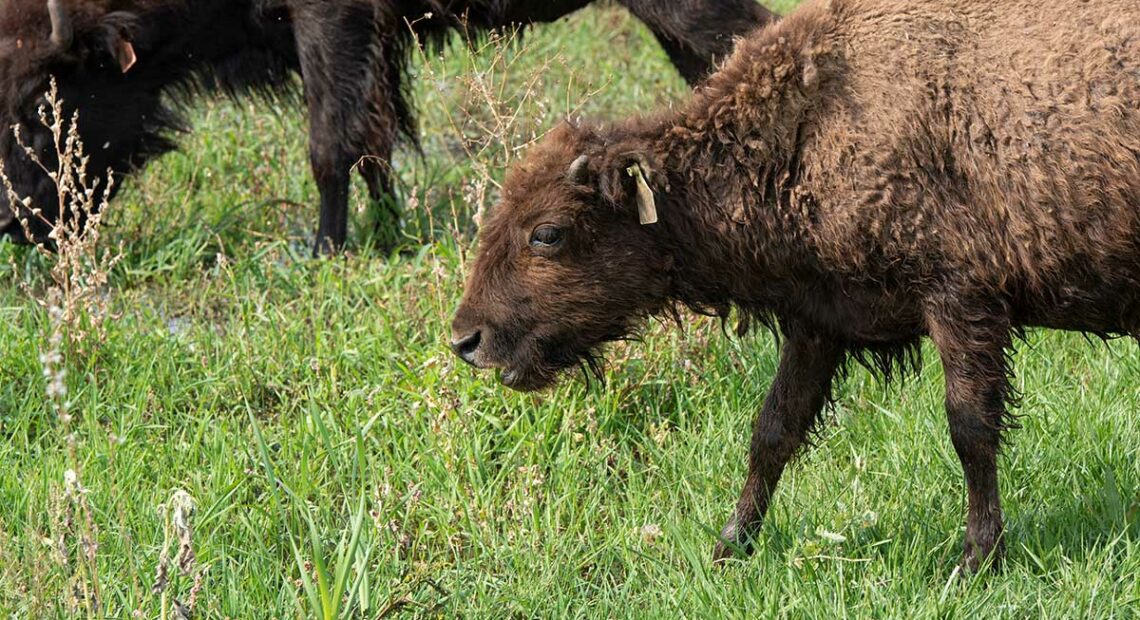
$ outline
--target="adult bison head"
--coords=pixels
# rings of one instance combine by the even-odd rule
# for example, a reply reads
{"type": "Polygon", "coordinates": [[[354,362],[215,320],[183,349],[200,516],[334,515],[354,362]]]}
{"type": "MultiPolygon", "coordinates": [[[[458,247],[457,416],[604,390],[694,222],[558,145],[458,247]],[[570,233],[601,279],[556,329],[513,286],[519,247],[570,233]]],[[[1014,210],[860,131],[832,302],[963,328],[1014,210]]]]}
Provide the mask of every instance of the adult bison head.
{"type": "Polygon", "coordinates": [[[44,241],[59,213],[57,193],[49,173],[58,166],[55,140],[40,118],[52,78],[56,80],[65,120],[79,109],[78,132],[86,150],[89,182],[104,178],[108,169],[118,173],[128,171],[144,154],[160,152],[168,145],[153,130],[166,121],[160,109],[160,92],[147,87],[145,80],[128,80],[137,60],[133,36],[137,25],[132,14],[106,11],[106,3],[53,0],[6,0],[0,8],[0,163],[16,194],[41,213],[35,218],[20,204],[12,204],[7,192],[0,192],[0,233],[24,238],[19,219],[27,220],[34,241],[44,241]]]}
{"type": "Polygon", "coordinates": [[[521,391],[538,390],[554,383],[560,371],[583,364],[596,368],[598,346],[626,336],[648,315],[658,312],[668,303],[671,263],[656,234],[657,224],[643,224],[638,211],[652,208],[649,183],[656,178],[645,147],[632,140],[603,140],[593,130],[564,125],[554,131],[508,174],[502,198],[481,229],[480,244],[453,327],[452,348],[461,359],[479,368],[499,368],[502,384],[521,391]]]}

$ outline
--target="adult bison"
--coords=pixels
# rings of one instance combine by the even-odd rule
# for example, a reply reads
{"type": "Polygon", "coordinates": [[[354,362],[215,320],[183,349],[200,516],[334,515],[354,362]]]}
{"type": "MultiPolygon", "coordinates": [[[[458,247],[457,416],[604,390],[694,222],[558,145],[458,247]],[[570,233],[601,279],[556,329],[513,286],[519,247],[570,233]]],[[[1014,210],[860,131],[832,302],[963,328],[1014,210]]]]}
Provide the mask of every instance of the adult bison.
{"type": "Polygon", "coordinates": [[[476,367],[500,369],[503,384],[523,391],[549,386],[563,369],[592,360],[599,344],[625,336],[646,318],[682,306],[727,317],[732,307],[743,317],[778,327],[783,336],[780,365],[753,428],[749,471],[742,495],[714,553],[718,560],[750,547],[783,470],[816,425],[846,360],[853,358],[883,373],[905,366],[924,335],[931,338],[944,364],[949,432],[965,473],[969,504],[963,564],[972,570],[1003,548],[996,461],[1003,431],[1010,426],[1010,339],[1027,326],[1040,326],[1108,335],[1140,336],[1140,4],[1132,0],[1088,0],[1075,10],[1064,0],[820,0],[746,40],[680,111],[610,125],[562,125],[509,174],[500,205],[490,214],[453,328],[455,353],[476,367]]]}
{"type": "MultiPolygon", "coordinates": [[[[218,90],[231,94],[288,88],[293,73],[301,74],[310,118],[310,156],[321,199],[317,249],[339,249],[346,239],[349,175],[356,165],[367,183],[372,201],[395,216],[389,165],[393,147],[401,135],[415,143],[413,111],[407,93],[406,71],[412,45],[442,40],[449,30],[461,28],[469,33],[508,25],[550,21],[588,4],[590,0],[3,0],[0,11],[0,157],[19,194],[30,197],[50,221],[59,210],[50,178],[24,154],[9,128],[16,125],[49,166],[55,160],[49,137],[36,116],[51,75],[55,77],[66,105],[80,109],[80,132],[91,155],[91,171],[129,172],[173,147],[169,136],[183,126],[177,107],[199,92],[218,90]]],[[[686,80],[695,81],[710,70],[715,58],[727,50],[733,38],[768,20],[772,15],[752,0],[621,0],[623,4],[650,27],[686,80]]],[[[0,233],[22,234],[6,197],[0,197],[0,233]]],[[[41,241],[51,227],[35,220],[30,233],[41,241]]]]}

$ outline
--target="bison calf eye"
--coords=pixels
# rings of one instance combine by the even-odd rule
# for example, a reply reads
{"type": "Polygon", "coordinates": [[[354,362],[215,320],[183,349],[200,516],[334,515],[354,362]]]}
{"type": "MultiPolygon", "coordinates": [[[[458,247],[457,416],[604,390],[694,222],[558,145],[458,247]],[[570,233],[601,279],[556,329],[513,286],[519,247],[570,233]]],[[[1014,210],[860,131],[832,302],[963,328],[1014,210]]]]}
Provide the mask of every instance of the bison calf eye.
{"type": "Polygon", "coordinates": [[[530,245],[535,248],[549,248],[557,246],[562,243],[564,236],[564,232],[562,228],[552,225],[541,225],[532,232],[530,240],[530,245]]]}

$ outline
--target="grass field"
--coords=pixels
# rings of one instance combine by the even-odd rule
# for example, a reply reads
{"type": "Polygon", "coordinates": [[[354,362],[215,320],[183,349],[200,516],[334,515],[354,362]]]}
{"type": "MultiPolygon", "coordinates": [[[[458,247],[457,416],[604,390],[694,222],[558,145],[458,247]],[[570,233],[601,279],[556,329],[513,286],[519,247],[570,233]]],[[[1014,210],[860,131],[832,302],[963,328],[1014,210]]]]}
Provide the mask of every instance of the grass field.
{"type": "Polygon", "coordinates": [[[361,198],[348,258],[310,260],[307,237],[316,223],[316,191],[306,168],[304,118],[291,103],[204,101],[182,148],[134,178],[107,214],[105,242],[123,247],[105,299],[110,311],[103,338],[88,337],[63,357],[70,422],[51,406],[41,355],[50,348],[51,316],[29,296],[46,290],[51,262],[28,249],[0,243],[0,607],[5,617],[173,617],[194,597],[193,618],[457,617],[1118,618],[1140,618],[1140,355],[1134,342],[1091,342],[1077,335],[1032,331],[1015,356],[1023,419],[1001,460],[1009,557],[1002,572],[972,578],[956,571],[965,512],[965,487],[942,412],[941,369],[928,347],[922,373],[890,386],[857,369],[843,387],[820,443],[786,474],[754,557],[715,570],[710,550],[744,480],[749,424],[776,366],[772,336],[729,337],[714,321],[690,317],[682,330],[651,324],[644,341],[611,348],[605,386],[571,380],[551,392],[520,396],[452,360],[445,345],[480,210],[494,203],[496,181],[525,145],[570,112],[614,118],[676,102],[686,90],[646,30],[617,9],[603,7],[530,32],[514,46],[494,42],[418,63],[425,157],[404,152],[397,162],[409,211],[402,251],[387,257],[371,249],[361,198]],[[97,590],[103,607],[91,609],[71,593],[97,590]],[[169,576],[154,589],[160,563],[169,576]]]}

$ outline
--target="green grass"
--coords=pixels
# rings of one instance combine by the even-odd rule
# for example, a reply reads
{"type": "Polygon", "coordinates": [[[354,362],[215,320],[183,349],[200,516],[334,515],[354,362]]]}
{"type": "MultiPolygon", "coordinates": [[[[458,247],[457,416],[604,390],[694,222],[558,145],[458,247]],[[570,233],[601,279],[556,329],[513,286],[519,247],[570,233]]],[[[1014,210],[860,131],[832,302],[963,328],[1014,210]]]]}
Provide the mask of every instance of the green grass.
{"type": "MultiPolygon", "coordinates": [[[[45,285],[46,261],[25,249],[0,244],[0,605],[11,618],[63,616],[64,575],[52,543],[64,517],[63,472],[78,462],[98,534],[97,565],[108,617],[158,617],[163,602],[149,591],[169,532],[156,509],[181,488],[197,499],[193,538],[198,564],[207,568],[195,618],[442,616],[449,617],[1130,618],[1140,616],[1140,361],[1134,342],[1092,343],[1077,335],[1033,331],[1016,356],[1023,428],[1013,433],[1001,463],[1009,552],[1004,571],[971,579],[956,572],[965,508],[963,481],[941,408],[941,369],[928,348],[922,373],[886,387],[860,369],[845,383],[820,443],[786,475],[754,557],[717,571],[709,562],[711,547],[744,479],[750,420],[775,369],[776,345],[767,333],[736,340],[708,319],[687,319],[684,331],[652,325],[644,341],[613,348],[605,387],[573,380],[543,395],[517,395],[454,361],[444,346],[473,237],[472,213],[494,202],[494,181],[522,145],[570,111],[615,118],[678,100],[685,89],[645,30],[618,10],[605,8],[529,32],[521,45],[452,52],[420,63],[425,157],[403,152],[397,163],[410,212],[404,252],[384,257],[369,249],[366,214],[359,213],[349,258],[311,261],[305,239],[316,219],[316,193],[305,164],[304,118],[289,104],[204,102],[182,152],[166,157],[134,180],[113,207],[107,236],[126,253],[112,277],[112,318],[102,345],[71,373],[75,462],[69,457],[60,421],[45,403],[40,360],[49,318],[24,292],[45,285]],[[481,104],[470,75],[483,75],[497,90],[498,106],[481,104]],[[491,132],[485,127],[519,104],[519,117],[491,132]]],[[[168,593],[183,600],[190,585],[183,578],[168,593]]]]}

